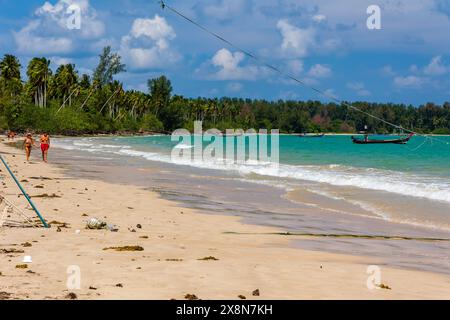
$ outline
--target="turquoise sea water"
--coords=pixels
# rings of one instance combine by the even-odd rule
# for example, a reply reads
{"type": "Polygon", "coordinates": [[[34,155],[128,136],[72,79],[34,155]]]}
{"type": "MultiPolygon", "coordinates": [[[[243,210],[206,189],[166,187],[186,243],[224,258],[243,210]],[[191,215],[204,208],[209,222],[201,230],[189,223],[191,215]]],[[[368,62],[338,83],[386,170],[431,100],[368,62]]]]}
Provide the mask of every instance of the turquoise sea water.
{"type": "MultiPolygon", "coordinates": [[[[305,194],[308,201],[317,200],[310,193],[332,200],[340,211],[354,209],[341,206],[343,201],[384,219],[416,224],[442,227],[447,230],[450,226],[450,137],[436,136],[436,140],[423,137],[413,137],[407,145],[382,144],[378,145],[357,145],[352,143],[350,136],[340,135],[332,135],[321,138],[308,138],[286,135],[279,135],[279,167],[265,161],[248,161],[244,163],[225,164],[222,157],[200,161],[172,161],[171,152],[189,154],[193,152],[193,141],[171,141],[171,136],[116,137],[60,139],[54,142],[57,147],[74,150],[88,151],[97,156],[113,155],[123,157],[126,166],[126,159],[130,157],[144,161],[171,163],[176,165],[196,167],[202,169],[212,169],[227,175],[232,174],[247,181],[285,188],[287,192],[298,192],[293,195],[305,202],[305,194]]],[[[241,139],[236,137],[219,137],[225,146],[226,139],[241,139]]],[[[374,139],[392,138],[377,135],[374,139]]],[[[203,149],[210,143],[209,140],[203,142],[203,149]]],[[[248,153],[248,140],[246,140],[246,148],[248,153]]],[[[270,155],[270,136],[268,138],[270,155]]]]}
{"type": "MultiPolygon", "coordinates": [[[[437,141],[420,136],[414,138],[406,145],[383,144],[379,145],[356,145],[352,143],[349,136],[326,136],[322,138],[305,138],[287,135],[281,135],[279,140],[280,152],[279,150],[281,164],[298,165],[331,165],[335,164],[352,167],[371,168],[408,172],[416,174],[426,174],[450,178],[450,137],[436,137],[437,141]]],[[[146,137],[126,137],[113,139],[115,142],[140,148],[146,147],[166,153],[177,145],[178,141],[171,141],[170,136],[148,136],[146,137]]],[[[374,136],[373,139],[393,139],[389,136],[374,136]]],[[[270,154],[270,138],[268,142],[270,154]]],[[[248,153],[248,139],[246,147],[248,153]]],[[[204,142],[205,147],[209,142],[204,142]]]]}

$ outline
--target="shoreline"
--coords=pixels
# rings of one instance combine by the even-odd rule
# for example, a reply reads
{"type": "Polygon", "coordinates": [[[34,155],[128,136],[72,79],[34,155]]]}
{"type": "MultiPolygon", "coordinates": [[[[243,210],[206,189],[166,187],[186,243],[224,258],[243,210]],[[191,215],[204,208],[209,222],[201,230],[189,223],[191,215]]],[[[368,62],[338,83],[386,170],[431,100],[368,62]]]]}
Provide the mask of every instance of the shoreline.
{"type": "MultiPolygon", "coordinates": [[[[261,184],[251,180],[243,180],[241,176],[232,174],[223,175],[220,171],[175,165],[165,162],[141,160],[131,157],[102,156],[69,148],[53,155],[53,159],[58,166],[65,168],[65,172],[75,178],[84,178],[141,187],[158,193],[161,198],[175,202],[181,207],[188,207],[202,213],[241,217],[239,222],[250,225],[274,227],[281,232],[311,234],[312,239],[300,241],[291,241],[292,245],[302,249],[324,252],[376,257],[383,260],[384,264],[411,270],[435,272],[449,275],[447,249],[450,242],[442,241],[438,244],[433,241],[428,242],[415,239],[449,238],[446,230],[416,223],[412,224],[382,217],[357,205],[312,193],[309,186],[272,186],[266,182],[261,184]],[[322,234],[339,234],[358,235],[355,237],[323,237],[322,234]],[[413,241],[391,241],[377,240],[381,236],[387,239],[407,238],[413,241]],[[245,190],[245,200],[240,191],[233,194],[230,189],[245,190]],[[83,172],[83,167],[90,167],[89,172],[83,172]],[[120,164],[125,160],[127,164],[120,164]],[[219,181],[219,184],[210,181],[219,181]],[[72,159],[77,159],[75,164],[72,159]]],[[[387,194],[386,201],[396,201],[387,194]]]]}
{"type": "MultiPolygon", "coordinates": [[[[13,248],[23,250],[20,254],[0,254],[0,291],[11,293],[13,298],[43,298],[62,299],[69,291],[66,286],[68,265],[79,265],[82,273],[81,290],[71,290],[81,299],[183,299],[185,294],[195,294],[201,299],[238,299],[238,294],[250,299],[446,299],[450,298],[450,276],[428,272],[407,270],[380,265],[382,272],[382,282],[393,289],[367,289],[367,266],[379,262],[376,258],[337,254],[292,248],[292,241],[301,239],[245,234],[239,236],[225,233],[231,231],[243,233],[265,233],[278,232],[277,228],[243,224],[238,217],[204,214],[161,198],[156,193],[134,186],[71,177],[64,174],[64,169],[37,161],[35,149],[31,164],[24,164],[22,151],[2,144],[0,150],[13,170],[18,172],[18,180],[28,180],[22,183],[48,222],[55,220],[69,223],[69,228],[32,229],[0,228],[0,249],[13,248]],[[92,215],[119,226],[119,232],[88,230],[84,229],[86,219],[92,215]],[[120,245],[140,245],[145,249],[141,252],[117,252],[101,249],[120,245]],[[26,253],[34,258],[27,271],[15,268],[26,253]],[[52,198],[35,196],[44,193],[58,195],[52,198]],[[258,288],[262,294],[258,297],[252,296],[251,292],[258,288]],[[217,260],[197,260],[213,256],[217,260]],[[37,176],[51,179],[30,179],[37,176]],[[31,247],[20,245],[29,242],[31,247]]],[[[24,197],[17,197],[18,191],[2,168],[5,185],[4,195],[20,207],[25,208],[24,197]]]]}
{"type": "MultiPolygon", "coordinates": [[[[58,138],[70,138],[109,137],[132,137],[137,136],[141,137],[150,136],[170,136],[171,133],[156,132],[150,131],[148,132],[142,132],[144,133],[134,132],[99,133],[91,134],[76,134],[72,135],[56,134],[52,134],[51,137],[58,138]]],[[[363,133],[339,133],[329,132],[327,133],[322,133],[326,136],[348,136],[363,135],[363,133]]],[[[450,137],[450,134],[444,134],[420,133],[421,136],[442,137],[450,137]]],[[[304,133],[279,133],[280,136],[298,136],[304,133]]],[[[398,136],[398,134],[394,134],[390,133],[387,134],[379,133],[368,134],[371,135],[394,136],[398,136]]],[[[26,132],[20,133],[15,137],[22,137],[26,134],[24,133],[26,132]]],[[[307,134],[317,134],[315,133],[306,133],[307,134]]],[[[237,130],[240,128],[236,128],[232,130],[237,130]]],[[[224,135],[225,135],[225,132],[220,132],[224,135]]],[[[6,135],[5,130],[3,135],[6,135]]],[[[34,135],[38,135],[35,132],[34,135]]],[[[17,140],[11,141],[13,142],[17,140]]],[[[193,134],[193,132],[190,133],[193,134]]]]}

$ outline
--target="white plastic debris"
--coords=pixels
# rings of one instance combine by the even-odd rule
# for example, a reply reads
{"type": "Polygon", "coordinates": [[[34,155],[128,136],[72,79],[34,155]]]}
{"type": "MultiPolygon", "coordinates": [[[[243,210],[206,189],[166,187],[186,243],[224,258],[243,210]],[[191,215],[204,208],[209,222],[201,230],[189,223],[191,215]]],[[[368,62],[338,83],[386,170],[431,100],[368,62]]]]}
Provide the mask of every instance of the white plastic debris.
{"type": "Polygon", "coordinates": [[[112,232],[117,232],[118,230],[117,226],[116,226],[112,224],[106,224],[108,223],[97,218],[90,218],[87,222],[86,228],[89,229],[104,229],[108,230],[112,232]]]}
{"type": "Polygon", "coordinates": [[[89,229],[105,229],[106,225],[107,225],[106,222],[99,220],[101,219],[94,218],[90,218],[87,223],[86,228],[89,229]]]}

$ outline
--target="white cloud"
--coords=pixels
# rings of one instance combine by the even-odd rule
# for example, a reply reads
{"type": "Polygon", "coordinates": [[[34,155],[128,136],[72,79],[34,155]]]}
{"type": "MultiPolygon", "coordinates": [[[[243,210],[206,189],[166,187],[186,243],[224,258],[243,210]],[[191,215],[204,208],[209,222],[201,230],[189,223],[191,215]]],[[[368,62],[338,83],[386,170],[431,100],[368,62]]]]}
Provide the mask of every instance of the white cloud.
{"type": "Polygon", "coordinates": [[[139,18],[134,20],[130,33],[121,38],[120,53],[123,56],[125,63],[134,69],[145,69],[166,67],[179,61],[182,58],[178,52],[170,47],[170,41],[176,37],[175,31],[167,22],[165,18],[155,15],[153,19],[143,19],[139,18]]]}
{"type": "Polygon", "coordinates": [[[171,40],[175,38],[176,35],[172,27],[168,24],[164,18],[157,15],[155,15],[154,19],[145,19],[139,18],[134,20],[130,34],[132,37],[137,38],[144,36],[149,38],[157,42],[158,46],[162,47],[167,47],[167,40],[171,40]]]}
{"type": "Polygon", "coordinates": [[[316,79],[310,77],[306,77],[306,78],[301,79],[301,81],[308,85],[313,86],[319,85],[319,81],[316,79]]]}
{"type": "Polygon", "coordinates": [[[420,88],[424,83],[425,81],[426,80],[420,77],[416,76],[409,75],[411,76],[404,76],[406,77],[398,76],[394,78],[394,83],[397,87],[402,88],[420,88]]]}
{"type": "Polygon", "coordinates": [[[304,70],[304,65],[303,61],[298,59],[293,59],[295,60],[289,60],[287,64],[288,70],[287,70],[289,74],[298,75],[300,75],[304,70]]]}
{"type": "Polygon", "coordinates": [[[332,73],[330,68],[328,66],[319,64],[316,64],[312,66],[308,72],[308,74],[310,77],[317,78],[325,78],[330,77],[332,73]]]}
{"type": "Polygon", "coordinates": [[[409,69],[410,72],[413,73],[418,73],[420,71],[417,65],[413,64],[415,65],[411,65],[409,69]]]}
{"type": "Polygon", "coordinates": [[[240,66],[240,63],[244,61],[245,56],[242,52],[237,52],[233,53],[224,48],[217,51],[211,60],[213,66],[220,69],[212,77],[212,79],[219,80],[255,80],[262,73],[263,69],[253,65],[247,66],[240,66]]]}
{"type": "Polygon", "coordinates": [[[314,37],[316,32],[312,29],[302,29],[290,24],[286,19],[282,19],[277,22],[277,27],[283,37],[281,47],[283,53],[297,57],[306,57],[310,49],[315,43],[314,37]]]}
{"type": "Polygon", "coordinates": [[[450,72],[450,66],[447,66],[443,63],[441,54],[432,58],[428,65],[420,67],[415,64],[411,65],[409,69],[410,74],[405,76],[400,75],[396,75],[391,69],[386,69],[386,71],[391,71],[386,75],[392,76],[394,85],[398,88],[411,89],[419,89],[425,86],[433,85],[434,87],[439,86],[439,82],[433,81],[433,77],[443,75],[450,72]]]}
{"type": "Polygon", "coordinates": [[[48,2],[35,10],[34,18],[18,31],[13,33],[13,35],[18,51],[22,53],[37,54],[46,54],[67,53],[73,51],[78,45],[82,45],[86,40],[98,38],[104,34],[105,28],[103,23],[97,19],[97,13],[90,5],[88,0],[60,0],[54,5],[48,2]],[[73,12],[67,9],[74,4],[80,8],[80,29],[72,29],[67,26],[73,12]]]}
{"type": "Polygon", "coordinates": [[[358,96],[367,96],[371,95],[371,92],[365,88],[365,84],[362,82],[349,82],[348,84],[347,82],[347,87],[352,90],[356,92],[358,96]]]}
{"type": "Polygon", "coordinates": [[[55,64],[53,65],[58,66],[73,63],[72,60],[72,59],[64,57],[54,56],[49,58],[52,64],[55,64]]]}
{"type": "Polygon", "coordinates": [[[234,17],[241,14],[244,10],[245,6],[245,0],[223,0],[216,4],[211,4],[210,1],[202,6],[204,14],[208,16],[222,20],[229,19],[230,17],[234,17]]]}
{"type": "Polygon", "coordinates": [[[442,75],[446,73],[450,70],[450,67],[445,66],[442,62],[442,56],[434,56],[431,61],[424,69],[424,73],[427,75],[442,75]]]}
{"type": "Polygon", "coordinates": [[[72,10],[68,9],[76,5],[80,10],[80,21],[81,23],[79,31],[81,36],[86,39],[98,38],[104,34],[105,28],[104,24],[97,19],[97,12],[90,5],[88,0],[60,0],[54,5],[46,1],[43,6],[39,7],[35,12],[36,16],[41,18],[50,24],[57,24],[60,29],[67,31],[72,30],[67,27],[70,18],[72,14],[72,10]]]}
{"type": "Polygon", "coordinates": [[[242,52],[238,52],[232,53],[228,50],[224,48],[216,52],[216,53],[212,59],[213,65],[221,67],[226,70],[234,70],[238,68],[239,63],[243,60],[245,56],[242,52]]]}
{"type": "Polygon", "coordinates": [[[39,30],[40,25],[40,21],[32,21],[18,32],[13,33],[14,38],[18,51],[23,53],[42,54],[69,53],[73,48],[73,44],[71,38],[61,37],[45,37],[36,35],[35,31],[39,30]]]}
{"type": "Polygon", "coordinates": [[[427,85],[436,85],[432,78],[434,76],[438,76],[443,75],[450,71],[450,67],[446,66],[442,61],[442,56],[439,55],[432,58],[429,64],[423,67],[419,67],[415,64],[410,66],[409,69],[410,74],[405,76],[397,75],[393,72],[391,68],[387,66],[383,68],[385,74],[393,77],[393,82],[395,86],[399,89],[419,89],[427,85]]]}
{"type": "Polygon", "coordinates": [[[381,70],[381,73],[382,75],[392,77],[390,76],[395,76],[396,74],[393,69],[392,66],[388,65],[384,66],[381,70]]]}
{"type": "MultiPolygon", "coordinates": [[[[366,9],[372,3],[368,1],[354,0],[339,1],[319,0],[310,1],[288,0],[273,1],[269,0],[253,1],[253,11],[258,21],[253,21],[252,25],[265,25],[269,19],[277,21],[281,18],[292,17],[290,23],[298,22],[304,28],[310,21],[316,32],[316,44],[322,44],[321,38],[326,38],[338,36],[343,42],[342,49],[347,50],[362,49],[398,51],[402,52],[431,53],[441,52],[445,54],[450,53],[450,44],[447,33],[441,30],[450,30],[450,22],[448,10],[446,15],[436,9],[436,0],[379,0],[375,2],[382,8],[382,31],[368,34],[366,23],[367,16],[366,9]],[[326,19],[319,23],[313,17],[324,15],[326,19]]],[[[448,0],[438,0],[442,2],[448,2],[448,0]]]]}
{"type": "Polygon", "coordinates": [[[312,18],[313,21],[319,23],[320,23],[326,20],[327,19],[326,15],[320,14],[316,14],[318,15],[314,15],[312,18]]]}

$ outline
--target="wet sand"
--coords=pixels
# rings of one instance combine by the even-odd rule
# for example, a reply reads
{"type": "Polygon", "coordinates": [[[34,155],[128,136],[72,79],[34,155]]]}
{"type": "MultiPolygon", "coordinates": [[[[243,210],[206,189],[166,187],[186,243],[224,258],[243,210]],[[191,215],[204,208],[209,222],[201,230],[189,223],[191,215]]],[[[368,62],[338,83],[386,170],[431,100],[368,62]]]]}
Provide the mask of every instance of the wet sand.
{"type": "MultiPolygon", "coordinates": [[[[184,299],[187,294],[194,294],[201,299],[239,299],[238,294],[250,299],[450,299],[450,277],[443,274],[394,268],[373,257],[343,255],[292,248],[292,240],[307,241],[305,237],[286,237],[270,234],[281,231],[276,228],[243,224],[238,217],[205,214],[161,198],[158,194],[142,187],[74,177],[55,165],[41,163],[35,149],[32,163],[26,164],[22,151],[2,144],[0,151],[48,222],[54,221],[65,223],[67,227],[60,227],[54,222],[51,228],[0,228],[0,292],[6,292],[0,296],[12,299],[65,299],[70,292],[75,293],[78,299],[184,299]],[[391,289],[367,289],[367,266],[379,263],[382,283],[391,289]],[[97,217],[117,226],[118,232],[85,229],[88,217],[97,217]],[[72,271],[79,269],[81,277],[81,289],[68,288],[68,281],[73,280],[72,271]],[[143,251],[120,251],[103,249],[121,246],[141,246],[143,251]],[[34,260],[24,268],[17,268],[26,254],[34,260]],[[252,296],[254,289],[259,289],[260,296],[252,296]]],[[[33,214],[17,187],[2,166],[2,194],[29,215],[33,214]]]]}

